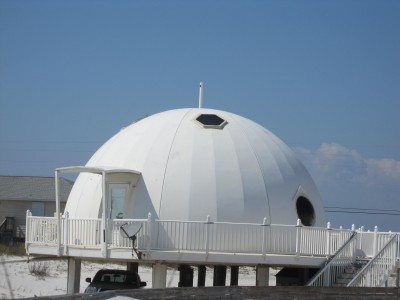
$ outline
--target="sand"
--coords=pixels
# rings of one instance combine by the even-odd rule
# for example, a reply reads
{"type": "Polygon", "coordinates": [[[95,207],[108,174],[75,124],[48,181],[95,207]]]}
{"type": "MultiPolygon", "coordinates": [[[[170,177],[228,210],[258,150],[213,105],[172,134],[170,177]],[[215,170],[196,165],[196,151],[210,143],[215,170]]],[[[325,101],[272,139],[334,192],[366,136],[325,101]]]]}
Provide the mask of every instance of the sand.
{"type": "MultiPolygon", "coordinates": [[[[39,296],[61,295],[66,293],[67,285],[67,262],[65,259],[61,260],[29,261],[27,257],[0,255],[0,299],[16,299],[39,296]],[[42,276],[31,274],[30,269],[46,268],[46,275],[42,276]]],[[[97,270],[104,268],[119,269],[126,269],[126,265],[122,264],[117,264],[83,261],[82,264],[80,286],[80,292],[83,292],[89,284],[84,280],[88,277],[93,277],[97,270]]],[[[256,278],[255,269],[251,267],[241,267],[239,273],[239,285],[244,286],[254,286],[256,278]]],[[[141,265],[139,268],[140,278],[148,284],[145,288],[152,288],[152,271],[151,266],[141,265]]],[[[178,266],[173,266],[167,270],[167,287],[178,287],[179,273],[176,268],[178,266]]],[[[213,273],[211,268],[207,268],[206,286],[212,286],[213,273]]],[[[271,268],[270,285],[275,285],[275,275],[277,270],[271,268]]],[[[195,267],[194,276],[194,284],[197,284],[197,270],[195,267]]],[[[228,267],[227,274],[227,284],[229,284],[230,273],[228,267]]]]}

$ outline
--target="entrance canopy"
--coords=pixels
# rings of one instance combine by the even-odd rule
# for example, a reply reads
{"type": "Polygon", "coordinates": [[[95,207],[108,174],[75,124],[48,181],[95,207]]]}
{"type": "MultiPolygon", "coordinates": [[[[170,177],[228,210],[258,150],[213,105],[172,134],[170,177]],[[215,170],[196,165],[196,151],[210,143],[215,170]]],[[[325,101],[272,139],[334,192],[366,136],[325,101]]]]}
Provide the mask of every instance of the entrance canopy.
{"type": "MultiPolygon", "coordinates": [[[[119,181],[128,182],[132,186],[136,186],[137,183],[141,174],[141,172],[129,169],[115,167],[93,166],[73,166],[69,167],[57,168],[55,172],[56,188],[56,213],[58,220],[59,225],[61,221],[60,204],[60,186],[59,182],[61,173],[87,173],[99,175],[101,176],[101,192],[102,196],[101,198],[103,226],[106,224],[106,213],[103,212],[109,212],[111,209],[111,205],[110,200],[108,194],[108,184],[111,180],[111,182],[121,182],[119,181]]],[[[85,203],[81,202],[82,209],[86,209],[84,208],[85,203]]],[[[106,229],[104,226],[103,230],[103,234],[105,235],[106,229]]],[[[87,205],[91,205],[90,201],[88,201],[87,205]]],[[[103,239],[106,240],[106,238],[104,235],[103,239]]],[[[60,226],[58,226],[58,230],[60,230],[60,226]]]]}
{"type": "MultiPolygon", "coordinates": [[[[59,195],[59,178],[61,173],[89,173],[103,176],[102,177],[101,184],[101,188],[102,198],[105,199],[107,194],[107,184],[108,180],[117,181],[128,181],[133,186],[135,186],[141,174],[142,173],[134,170],[116,167],[94,166],[72,166],[70,167],[56,168],[56,209],[57,215],[60,214],[59,207],[60,198],[59,195]]],[[[109,210],[107,206],[109,201],[102,201],[102,211],[105,212],[109,210]]],[[[84,203],[79,203],[82,205],[84,203]]]]}
{"type": "Polygon", "coordinates": [[[84,172],[88,173],[92,173],[102,175],[102,174],[123,173],[127,173],[139,175],[142,173],[134,170],[114,167],[102,167],[82,166],[70,166],[72,167],[68,167],[56,168],[56,173],[57,171],[61,173],[70,172],[75,173],[73,172],[80,173],[84,173],[84,172]]]}

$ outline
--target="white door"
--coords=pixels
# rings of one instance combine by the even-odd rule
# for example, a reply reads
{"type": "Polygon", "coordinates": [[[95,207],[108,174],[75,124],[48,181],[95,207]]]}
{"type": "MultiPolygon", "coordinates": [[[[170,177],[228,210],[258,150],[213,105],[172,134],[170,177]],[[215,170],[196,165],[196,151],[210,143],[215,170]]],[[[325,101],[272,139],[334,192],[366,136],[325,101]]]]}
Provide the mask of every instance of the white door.
{"type": "Polygon", "coordinates": [[[110,217],[110,219],[123,219],[124,217],[124,210],[125,202],[127,197],[129,186],[129,184],[109,184],[109,198],[111,202],[110,217]]]}

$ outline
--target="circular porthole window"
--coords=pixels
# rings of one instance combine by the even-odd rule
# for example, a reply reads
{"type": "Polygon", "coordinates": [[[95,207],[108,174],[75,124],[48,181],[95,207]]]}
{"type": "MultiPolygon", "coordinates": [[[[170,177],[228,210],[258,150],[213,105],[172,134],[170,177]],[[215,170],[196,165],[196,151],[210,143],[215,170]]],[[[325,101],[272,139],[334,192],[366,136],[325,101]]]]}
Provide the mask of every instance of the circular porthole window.
{"type": "Polygon", "coordinates": [[[297,214],[303,225],[308,226],[313,226],[315,223],[315,212],[313,206],[309,200],[305,197],[301,196],[297,199],[296,204],[297,214]]]}

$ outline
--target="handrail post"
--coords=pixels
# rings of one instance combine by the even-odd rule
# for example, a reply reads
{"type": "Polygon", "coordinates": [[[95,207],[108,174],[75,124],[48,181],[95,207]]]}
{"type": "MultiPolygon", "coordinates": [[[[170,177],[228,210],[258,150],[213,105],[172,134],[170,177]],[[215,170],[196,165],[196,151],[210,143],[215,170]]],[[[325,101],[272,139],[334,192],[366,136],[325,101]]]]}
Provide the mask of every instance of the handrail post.
{"type": "Polygon", "coordinates": [[[148,213],[147,224],[147,233],[148,239],[147,237],[146,251],[148,255],[149,253],[151,248],[152,240],[152,217],[150,212],[148,213]]]}
{"type": "Polygon", "coordinates": [[[206,222],[206,227],[205,244],[205,250],[207,256],[209,253],[209,225],[211,224],[210,219],[210,215],[207,215],[206,222]]]}
{"type": "Polygon", "coordinates": [[[296,256],[300,254],[300,245],[301,235],[300,237],[301,232],[300,231],[302,226],[301,224],[301,220],[299,219],[297,219],[296,230],[296,248],[295,250],[296,256]]]}
{"type": "Polygon", "coordinates": [[[329,266],[325,275],[324,280],[323,286],[331,287],[330,286],[332,285],[331,272],[331,266],[329,266]]]}

